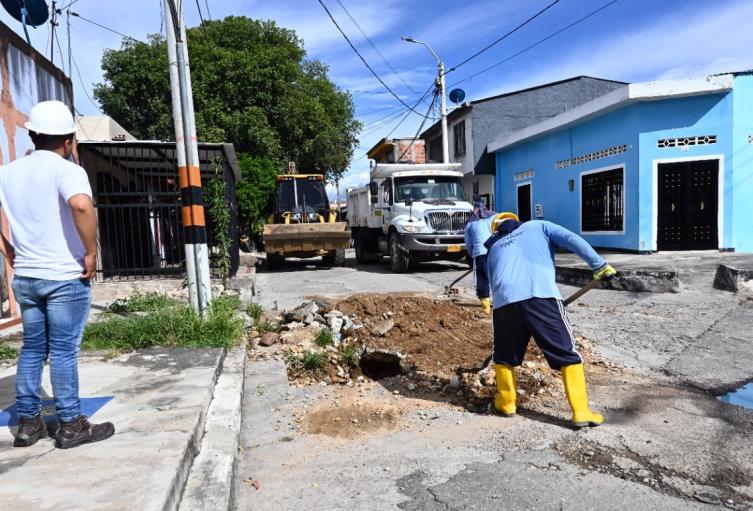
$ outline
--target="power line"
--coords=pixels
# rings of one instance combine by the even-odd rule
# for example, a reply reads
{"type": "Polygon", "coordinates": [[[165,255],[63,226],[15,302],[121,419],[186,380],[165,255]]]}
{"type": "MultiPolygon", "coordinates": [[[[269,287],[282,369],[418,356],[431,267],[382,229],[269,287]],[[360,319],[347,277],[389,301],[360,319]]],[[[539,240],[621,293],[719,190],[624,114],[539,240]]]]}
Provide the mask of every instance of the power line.
{"type": "Polygon", "coordinates": [[[433,100],[429,106],[426,117],[422,121],[410,143],[405,149],[402,154],[401,153],[397,159],[399,163],[412,147],[418,138],[429,116],[437,101],[438,96],[439,95],[435,94],[433,100]]]}
{"type": "Polygon", "coordinates": [[[104,113],[99,106],[93,99],[89,94],[87,89],[85,85],[80,71],[75,58],[72,58],[72,62],[77,74],[79,81],[84,92],[87,97],[92,104],[100,113],[104,115],[104,113]]]}
{"type": "Polygon", "coordinates": [[[71,2],[66,5],[66,6],[59,9],[61,11],[65,11],[65,10],[70,8],[73,4],[77,3],[80,0],[72,0],[71,2]]]}
{"type": "Polygon", "coordinates": [[[463,82],[468,82],[477,76],[503,64],[524,53],[540,45],[558,35],[588,19],[605,9],[618,2],[620,0],[611,0],[611,1],[592,11],[586,15],[569,24],[521,50],[498,62],[462,79],[455,82],[447,87],[452,87],[463,82]]]}
{"type": "Polygon", "coordinates": [[[378,54],[381,59],[389,68],[412,93],[417,94],[419,93],[411,87],[403,78],[400,74],[384,56],[355,19],[344,5],[341,0],[336,0],[342,9],[357,28],[376,53],[378,54]]]}
{"type": "Polygon", "coordinates": [[[200,3],[200,0],[196,0],[196,4],[200,20],[202,24],[204,23],[204,19],[200,3]]]}
{"type": "Polygon", "coordinates": [[[205,0],[205,5],[207,13],[207,16],[211,22],[212,20],[213,22],[211,14],[208,0],[205,0]]]}
{"type": "Polygon", "coordinates": [[[71,11],[71,15],[76,17],[82,20],[92,24],[110,32],[114,33],[128,39],[145,44],[143,41],[125,34],[114,29],[108,27],[92,20],[86,18],[75,12],[71,11]]]}
{"type": "Polygon", "coordinates": [[[560,2],[560,0],[554,0],[554,1],[506,33],[485,47],[456,65],[447,70],[445,74],[452,72],[474,59],[508,37],[527,25],[560,2]]]}
{"type": "Polygon", "coordinates": [[[384,81],[369,64],[359,51],[354,45],[339,25],[330,11],[324,3],[323,0],[318,0],[318,1],[325,11],[333,23],[352,49],[372,74],[387,90],[394,98],[407,108],[418,115],[424,115],[417,111],[407,103],[388,86],[384,81]]]}

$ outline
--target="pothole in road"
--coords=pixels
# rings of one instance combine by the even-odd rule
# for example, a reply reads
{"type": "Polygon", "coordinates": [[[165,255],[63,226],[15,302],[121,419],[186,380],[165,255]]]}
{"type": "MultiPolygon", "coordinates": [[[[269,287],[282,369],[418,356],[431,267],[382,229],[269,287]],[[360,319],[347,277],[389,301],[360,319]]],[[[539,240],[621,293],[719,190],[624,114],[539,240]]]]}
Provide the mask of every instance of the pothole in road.
{"type": "Polygon", "coordinates": [[[739,388],[721,396],[720,398],[723,402],[739,406],[749,410],[753,410],[753,381],[739,388]]]}
{"type": "Polygon", "coordinates": [[[403,374],[402,358],[399,354],[383,351],[378,351],[366,350],[361,356],[359,365],[364,376],[373,380],[379,380],[403,374]]]}

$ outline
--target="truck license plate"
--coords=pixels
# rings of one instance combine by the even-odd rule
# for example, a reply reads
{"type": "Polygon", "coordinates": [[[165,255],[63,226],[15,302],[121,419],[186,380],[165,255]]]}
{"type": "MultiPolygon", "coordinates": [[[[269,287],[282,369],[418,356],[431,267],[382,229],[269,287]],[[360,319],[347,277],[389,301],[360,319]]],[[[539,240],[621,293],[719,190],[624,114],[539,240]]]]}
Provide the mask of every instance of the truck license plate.
{"type": "Polygon", "coordinates": [[[461,251],[461,247],[458,245],[449,245],[447,249],[447,252],[454,253],[460,252],[461,251]]]}

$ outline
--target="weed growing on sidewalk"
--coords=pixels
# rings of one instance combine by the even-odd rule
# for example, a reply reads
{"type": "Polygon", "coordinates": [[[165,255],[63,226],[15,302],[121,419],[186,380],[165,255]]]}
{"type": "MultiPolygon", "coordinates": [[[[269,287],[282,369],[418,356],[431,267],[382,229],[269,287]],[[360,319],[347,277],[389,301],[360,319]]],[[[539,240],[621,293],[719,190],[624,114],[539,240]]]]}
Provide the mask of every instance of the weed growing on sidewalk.
{"type": "Polygon", "coordinates": [[[180,304],[177,300],[166,295],[157,293],[138,293],[138,292],[128,298],[117,300],[107,307],[107,312],[110,312],[119,314],[135,312],[151,312],[180,304]]]}
{"type": "Polygon", "coordinates": [[[8,346],[4,343],[0,341],[0,360],[12,360],[18,357],[19,353],[14,349],[8,346]]]}
{"type": "Polygon", "coordinates": [[[282,329],[282,325],[275,321],[269,321],[263,320],[258,322],[255,326],[255,328],[259,335],[261,336],[269,332],[279,333],[282,329]]]}
{"type": "Polygon", "coordinates": [[[317,372],[323,369],[328,359],[328,356],[326,352],[315,351],[311,350],[306,350],[299,354],[288,353],[286,356],[286,361],[289,366],[298,369],[302,369],[313,372],[317,372]]]}
{"type": "MultiPolygon", "coordinates": [[[[131,317],[110,316],[86,326],[82,347],[86,350],[105,350],[126,351],[161,346],[175,346],[195,348],[204,347],[231,347],[242,339],[245,333],[243,321],[238,312],[241,306],[237,297],[222,297],[213,301],[205,318],[201,319],[187,304],[168,299],[164,300],[153,297],[146,301],[156,308],[149,310],[147,314],[131,317]]],[[[126,301],[124,307],[130,307],[130,302],[126,301]]]]}
{"type": "Polygon", "coordinates": [[[317,346],[324,348],[330,346],[334,344],[334,339],[331,331],[327,328],[321,328],[317,333],[313,341],[317,346]]]}
{"type": "Polygon", "coordinates": [[[246,307],[246,312],[254,321],[255,325],[259,324],[261,319],[263,316],[263,308],[260,304],[256,303],[251,303],[246,307]]]}

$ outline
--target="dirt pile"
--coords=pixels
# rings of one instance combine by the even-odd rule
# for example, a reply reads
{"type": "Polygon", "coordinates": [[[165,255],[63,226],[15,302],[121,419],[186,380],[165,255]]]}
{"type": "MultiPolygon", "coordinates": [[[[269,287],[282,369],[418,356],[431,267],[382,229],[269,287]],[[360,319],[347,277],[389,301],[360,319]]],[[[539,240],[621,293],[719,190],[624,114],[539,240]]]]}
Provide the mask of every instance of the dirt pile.
{"type": "MultiPolygon", "coordinates": [[[[452,403],[477,412],[487,412],[495,390],[493,366],[477,373],[481,364],[492,352],[492,329],[489,317],[481,313],[476,303],[460,303],[414,294],[359,294],[334,302],[315,300],[302,305],[296,310],[308,313],[307,324],[296,321],[302,314],[286,312],[279,318],[286,330],[295,334],[283,333],[280,349],[288,364],[289,377],[294,384],[303,385],[319,383],[352,385],[356,377],[377,380],[387,389],[409,396],[452,403]],[[329,328],[333,337],[330,344],[320,343],[316,328],[329,328]],[[286,339],[295,339],[295,343],[286,343],[286,339]],[[317,313],[309,314],[316,307],[317,313]]],[[[524,364],[516,371],[520,404],[558,407],[564,398],[559,373],[551,370],[535,343],[531,342],[524,364]]],[[[588,365],[609,369],[593,352],[585,339],[578,337],[578,349],[588,365]]]]}

